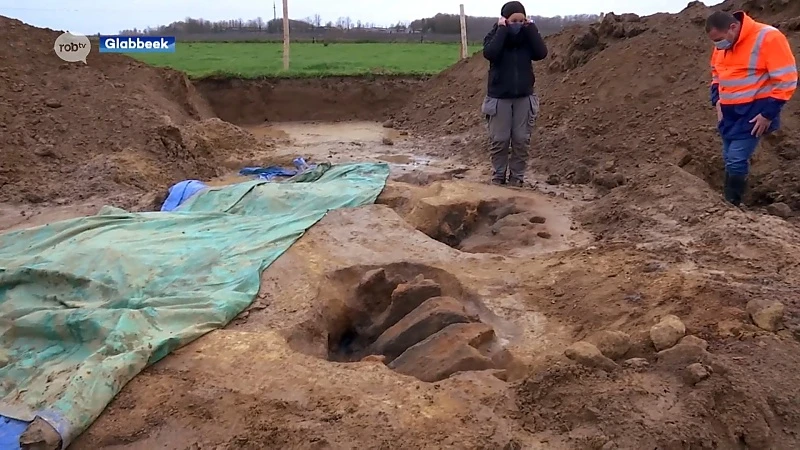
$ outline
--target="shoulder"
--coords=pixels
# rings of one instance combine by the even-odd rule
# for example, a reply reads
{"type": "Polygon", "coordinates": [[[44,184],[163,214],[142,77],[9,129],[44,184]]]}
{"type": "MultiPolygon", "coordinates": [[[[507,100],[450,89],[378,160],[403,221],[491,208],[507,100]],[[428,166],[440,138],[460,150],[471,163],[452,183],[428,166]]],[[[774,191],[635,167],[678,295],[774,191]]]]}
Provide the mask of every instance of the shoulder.
{"type": "Polygon", "coordinates": [[[763,34],[763,38],[762,38],[765,43],[780,42],[788,41],[786,37],[779,29],[768,25],[766,25],[761,29],[759,34],[763,34]]]}

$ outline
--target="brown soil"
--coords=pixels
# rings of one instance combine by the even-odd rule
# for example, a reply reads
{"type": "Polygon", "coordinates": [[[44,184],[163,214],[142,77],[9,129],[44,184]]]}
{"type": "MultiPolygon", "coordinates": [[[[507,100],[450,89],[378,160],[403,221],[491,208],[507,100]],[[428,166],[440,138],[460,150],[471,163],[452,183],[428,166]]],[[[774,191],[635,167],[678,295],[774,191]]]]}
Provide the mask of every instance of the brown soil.
{"type": "MultiPolygon", "coordinates": [[[[537,125],[539,132],[533,145],[534,167],[539,171],[559,175],[560,180],[581,183],[593,181],[602,188],[618,184],[608,173],[607,167],[625,174],[633,173],[643,164],[668,164],[677,165],[709,182],[714,188],[721,188],[721,145],[716,131],[714,112],[708,100],[710,46],[703,30],[705,17],[713,10],[694,1],[679,15],[660,14],[647,17],[608,14],[602,23],[591,26],[577,26],[547,38],[550,54],[545,62],[536,65],[536,88],[542,99],[542,110],[537,125]]],[[[467,155],[479,161],[485,160],[485,126],[478,110],[485,92],[487,63],[480,53],[454,66],[431,80],[427,89],[396,117],[399,124],[418,133],[457,140],[451,151],[467,155]]],[[[782,201],[795,209],[800,209],[800,181],[795,175],[800,169],[799,141],[800,117],[797,103],[790,102],[782,116],[783,130],[765,140],[754,161],[751,194],[746,201],[752,205],[764,205],[782,201]]],[[[800,49],[800,12],[796,3],[788,0],[749,0],[738,4],[728,1],[717,7],[729,10],[742,5],[758,19],[779,25],[789,36],[795,50],[800,49]]]]}
{"type": "MultiPolygon", "coordinates": [[[[486,185],[482,125],[477,110],[484,90],[485,62],[477,55],[429,81],[395,123],[413,131],[412,136],[366,124],[262,124],[248,132],[215,118],[186,81],[172,72],[143,67],[127,58],[92,55],[88,67],[61,64],[48,53],[55,34],[4,20],[0,36],[10,35],[21,67],[29,56],[15,46],[32,36],[41,54],[28,70],[0,67],[0,77],[25,90],[3,97],[6,128],[21,143],[3,148],[3,199],[31,202],[32,183],[56,167],[79,174],[96,173],[97,161],[134,161],[118,167],[119,178],[60,180],[50,191],[63,193],[63,208],[0,205],[0,228],[21,227],[88,212],[100,202],[75,200],[95,195],[120,205],[109,193],[118,188],[143,210],[158,205],[157,194],[172,181],[184,177],[237,181],[229,172],[252,159],[286,162],[298,154],[329,161],[381,160],[393,163],[391,179],[375,206],[331,212],[264,272],[258,299],[232,323],[186,346],[134,378],[71,449],[455,448],[509,449],[800,449],[800,233],[795,220],[727,206],[714,188],[720,165],[712,111],[707,104],[707,44],[700,23],[709,10],[695,2],[679,15],[609,16],[603,24],[575,28],[548,38],[553,55],[538,70],[542,107],[531,180],[549,179],[531,189],[510,189],[486,185]],[[52,129],[18,106],[60,95],[64,104],[46,114],[101,140],[70,133],[51,138],[60,160],[29,154],[44,144],[31,136],[54,136],[52,129]],[[112,105],[130,112],[126,116],[167,115],[175,126],[96,126],[112,105]],[[786,307],[776,330],[757,326],[748,305],[768,299],[786,307]],[[73,90],[56,89],[43,72],[57,71],[86,89],[88,106],[66,113],[73,90]],[[684,324],[669,346],[657,353],[651,328],[671,314],[684,324]],[[398,300],[411,291],[419,293],[407,308],[398,300]],[[124,150],[112,152],[98,142],[117,142],[124,150]],[[620,343],[598,338],[611,330],[620,343]],[[71,151],[81,137],[87,152],[71,151]],[[170,90],[169,73],[183,90],[170,90]],[[147,136],[166,137],[154,148],[147,136]],[[9,125],[19,118],[24,134],[9,125]]],[[[784,113],[784,131],[764,144],[756,159],[752,204],[783,201],[797,208],[795,136],[800,125],[794,101],[784,113]]],[[[800,5],[790,0],[750,0],[743,3],[757,15],[788,30],[800,21],[800,5]]]]}
{"type": "Polygon", "coordinates": [[[31,27],[16,20],[0,17],[0,40],[5,43],[0,50],[0,59],[15,62],[0,66],[0,141],[2,160],[0,167],[0,201],[13,202],[65,204],[93,197],[109,198],[122,207],[135,206],[141,194],[186,178],[207,178],[220,174],[220,164],[234,152],[251,153],[270,149],[213,117],[212,110],[183,74],[171,70],[150,68],[126,56],[93,52],[88,56],[88,65],[64,63],[54,55],[52,45],[59,32],[31,27]],[[210,119],[205,125],[196,121],[210,119]]]}
{"type": "Polygon", "coordinates": [[[380,120],[403,107],[414,92],[418,91],[424,80],[405,77],[377,76],[359,77],[342,77],[244,80],[240,79],[221,79],[209,78],[195,81],[194,85],[208,100],[216,115],[223,120],[240,125],[252,125],[267,122],[300,121],[380,120]]]}

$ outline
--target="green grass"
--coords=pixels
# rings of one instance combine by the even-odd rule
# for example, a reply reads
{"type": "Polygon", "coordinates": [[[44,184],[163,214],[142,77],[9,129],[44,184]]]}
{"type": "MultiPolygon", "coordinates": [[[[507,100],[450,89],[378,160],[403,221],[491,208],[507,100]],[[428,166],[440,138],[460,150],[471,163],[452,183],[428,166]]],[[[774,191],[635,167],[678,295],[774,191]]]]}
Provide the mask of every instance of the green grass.
{"type": "Polygon", "coordinates": [[[130,54],[134,57],[152,65],[172,68],[186,72],[192,79],[213,76],[222,76],[248,78],[271,77],[309,77],[339,75],[387,74],[408,75],[426,75],[438,73],[459,60],[459,44],[379,43],[330,43],[327,47],[321,44],[303,43],[292,43],[290,53],[291,59],[289,72],[282,71],[282,43],[182,43],[178,42],[175,53],[130,54]]]}

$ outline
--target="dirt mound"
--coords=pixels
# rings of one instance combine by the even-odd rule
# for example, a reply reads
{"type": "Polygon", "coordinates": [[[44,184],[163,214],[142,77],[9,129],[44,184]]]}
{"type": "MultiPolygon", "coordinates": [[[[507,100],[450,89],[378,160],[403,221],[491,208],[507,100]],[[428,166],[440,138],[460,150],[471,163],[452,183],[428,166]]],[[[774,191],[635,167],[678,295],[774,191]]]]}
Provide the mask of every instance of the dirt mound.
{"type": "Polygon", "coordinates": [[[7,44],[0,49],[0,59],[15,62],[0,67],[0,142],[2,157],[0,168],[0,201],[37,203],[50,202],[64,204],[95,196],[103,197],[120,206],[127,207],[136,203],[135,198],[144,191],[160,188],[184,178],[208,178],[219,174],[219,162],[230,156],[230,152],[220,152],[217,146],[221,140],[227,142],[226,150],[253,147],[252,137],[240,135],[232,142],[208,137],[211,127],[194,125],[196,120],[214,117],[212,111],[183,74],[172,70],[151,68],[124,55],[98,54],[95,44],[86,64],[62,62],[53,52],[53,43],[60,32],[30,26],[16,20],[0,17],[0,40],[7,44]]]}
{"type": "MultiPolygon", "coordinates": [[[[796,278],[797,228],[781,219],[730,208],[711,187],[721,188],[721,145],[708,99],[710,46],[704,32],[704,20],[713,9],[693,1],[681,13],[646,16],[608,14],[600,24],[573,27],[547,39],[551,56],[537,67],[537,88],[543,100],[531,170],[552,174],[547,183],[595,184],[603,196],[576,208],[577,218],[598,239],[593,245],[555,255],[545,265],[537,285],[518,289],[548,317],[575,324],[575,338],[588,341],[547,361],[534,363],[529,376],[514,389],[519,421],[528,433],[563,437],[571,448],[797,448],[794,375],[799,360],[794,356],[799,336],[796,278]],[[680,345],[659,351],[650,331],[662,316],[674,314],[686,322],[679,335],[702,346],[680,345]],[[596,332],[628,333],[626,345],[614,358],[600,345],[587,344],[596,332]],[[756,321],[772,299],[780,303],[774,317],[785,317],[785,328],[776,335],[763,334],[772,324],[756,321]]],[[[452,141],[445,152],[487,165],[484,122],[478,110],[485,91],[487,63],[479,54],[432,79],[395,121],[423,136],[452,141]]],[[[766,138],[754,160],[751,204],[800,208],[799,152],[800,109],[794,100],[784,109],[782,132],[766,138]]],[[[757,19],[779,26],[799,49],[800,3],[780,0],[726,2],[714,8],[747,10],[757,19]]]]}
{"type": "MultiPolygon", "coordinates": [[[[550,171],[560,180],[581,184],[593,182],[605,188],[613,188],[621,183],[610,183],[617,173],[632,173],[645,164],[675,164],[704,179],[715,188],[721,188],[721,146],[708,99],[710,47],[704,32],[704,19],[713,10],[698,2],[692,2],[679,14],[658,14],[646,17],[608,14],[601,23],[572,27],[546,39],[550,50],[547,62],[536,66],[538,92],[542,98],[542,108],[533,145],[533,168],[538,171],[550,171]]],[[[399,124],[420,134],[432,136],[450,136],[452,152],[482,161],[485,157],[485,125],[478,109],[485,92],[487,63],[479,53],[432,79],[397,118],[399,124]]],[[[790,102],[784,110],[782,131],[766,139],[755,158],[749,204],[761,205],[782,201],[795,210],[800,208],[800,182],[794,175],[800,168],[800,144],[796,137],[800,123],[797,102],[790,102]]],[[[798,4],[787,0],[750,0],[739,2],[727,2],[714,8],[731,9],[744,8],[757,18],[782,27],[796,49],[800,46],[800,36],[791,29],[800,28],[798,4]]]]}
{"type": "MultiPolygon", "coordinates": [[[[753,367],[739,364],[698,347],[683,344],[663,353],[668,356],[649,363],[643,358],[631,359],[618,370],[608,373],[555,363],[551,368],[528,379],[517,388],[517,403],[525,418],[526,429],[537,432],[552,430],[570,438],[575,448],[588,449],[613,448],[627,449],[642,448],[676,449],[793,448],[795,441],[784,436],[781,430],[788,426],[796,412],[781,399],[776,385],[753,380],[753,367]],[[705,360],[707,364],[692,362],[699,359],[705,360]]],[[[789,357],[771,347],[766,353],[775,358],[789,357]]],[[[783,384],[778,376],[769,381],[783,384]]]]}
{"type": "Polygon", "coordinates": [[[728,0],[717,8],[728,11],[735,10],[745,10],[754,14],[758,14],[766,20],[773,20],[779,23],[800,15],[800,4],[792,0],[728,0]]]}

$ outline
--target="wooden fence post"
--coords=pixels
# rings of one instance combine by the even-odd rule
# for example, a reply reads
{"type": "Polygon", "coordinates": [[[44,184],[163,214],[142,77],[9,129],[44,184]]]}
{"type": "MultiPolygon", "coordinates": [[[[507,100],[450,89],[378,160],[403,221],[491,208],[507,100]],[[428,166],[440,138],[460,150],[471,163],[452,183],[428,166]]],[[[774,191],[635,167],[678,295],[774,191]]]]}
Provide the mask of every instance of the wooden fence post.
{"type": "Polygon", "coordinates": [[[288,4],[288,0],[283,0],[283,70],[288,72],[290,65],[290,42],[289,27],[288,4]]]}
{"type": "Polygon", "coordinates": [[[466,26],[466,21],[464,8],[464,4],[460,4],[460,14],[461,48],[461,59],[468,59],[468,46],[466,26]]]}

